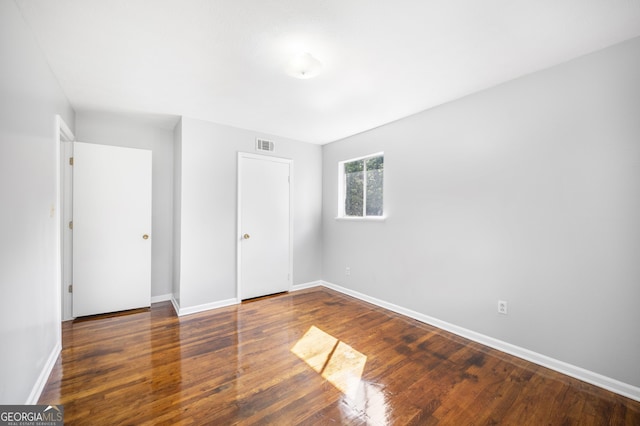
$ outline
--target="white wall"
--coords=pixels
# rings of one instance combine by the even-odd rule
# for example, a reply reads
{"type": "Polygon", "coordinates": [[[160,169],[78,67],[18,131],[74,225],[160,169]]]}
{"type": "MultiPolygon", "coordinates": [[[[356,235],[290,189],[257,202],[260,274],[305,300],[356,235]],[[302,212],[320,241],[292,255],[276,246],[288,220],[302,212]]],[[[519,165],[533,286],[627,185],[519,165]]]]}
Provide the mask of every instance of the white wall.
{"type": "Polygon", "coordinates": [[[179,250],[180,268],[179,277],[180,309],[189,308],[236,298],[236,258],[237,152],[255,152],[255,138],[260,135],[276,142],[276,150],[273,155],[294,159],[294,221],[293,242],[294,248],[293,283],[298,284],[316,281],[321,278],[321,248],[322,244],[321,225],[321,147],[231,127],[183,117],[181,124],[181,173],[180,184],[181,210],[179,250]]]}
{"type": "Polygon", "coordinates": [[[640,386],[640,307],[640,38],[502,85],[323,147],[323,279],[330,282],[635,386],[640,386]],[[383,222],[337,221],[337,162],[378,151],[385,152],[385,208],[389,218],[383,222]],[[501,298],[509,303],[509,316],[497,315],[497,301],[501,298]],[[345,276],[345,266],[351,267],[351,276],[345,276]]]}
{"type": "Polygon", "coordinates": [[[176,118],[165,124],[161,121],[144,117],[130,116],[99,112],[78,112],[76,118],[76,140],[83,142],[143,149],[152,150],[152,257],[151,296],[165,296],[172,293],[173,225],[173,129],[176,118]]]}
{"type": "Polygon", "coordinates": [[[3,0],[0,4],[0,110],[0,196],[3,204],[0,210],[0,289],[2,296],[0,317],[0,404],[23,404],[37,396],[38,388],[47,377],[49,362],[54,361],[59,348],[60,316],[60,293],[56,277],[56,234],[58,227],[53,209],[56,204],[56,164],[58,153],[55,148],[55,115],[59,113],[70,127],[74,127],[74,112],[60,88],[14,2],[3,0]]]}

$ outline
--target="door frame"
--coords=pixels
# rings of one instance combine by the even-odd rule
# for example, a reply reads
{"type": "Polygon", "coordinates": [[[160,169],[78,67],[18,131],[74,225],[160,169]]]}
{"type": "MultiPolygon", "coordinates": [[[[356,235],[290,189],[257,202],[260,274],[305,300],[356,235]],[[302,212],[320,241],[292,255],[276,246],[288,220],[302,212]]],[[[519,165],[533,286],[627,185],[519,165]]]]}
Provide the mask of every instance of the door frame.
{"type": "Polygon", "coordinates": [[[293,282],[293,217],[294,211],[293,206],[294,164],[293,159],[242,152],[238,152],[237,159],[237,231],[236,236],[237,258],[236,283],[236,297],[238,304],[242,301],[241,297],[242,275],[241,271],[242,263],[242,180],[242,167],[243,159],[251,159],[274,162],[285,163],[289,165],[289,261],[289,291],[291,290],[293,282]]]}
{"type": "MultiPolygon", "coordinates": [[[[64,255],[63,240],[62,236],[64,231],[64,216],[62,210],[64,205],[65,195],[65,183],[62,177],[62,168],[65,155],[63,142],[74,142],[75,136],[64,120],[60,115],[55,115],[55,166],[56,180],[55,215],[54,219],[56,224],[55,241],[55,280],[57,291],[56,305],[57,319],[58,324],[62,322],[64,309],[63,304],[63,279],[62,275],[64,266],[64,255]]],[[[58,328],[58,341],[61,342],[61,328],[58,328]]]]}
{"type": "Polygon", "coordinates": [[[60,149],[62,158],[60,163],[61,171],[61,205],[60,209],[61,219],[61,273],[62,321],[72,320],[72,293],[69,288],[73,283],[72,271],[73,253],[73,239],[72,230],[69,225],[72,220],[73,194],[73,175],[72,166],[69,161],[73,156],[73,146],[75,141],[63,140],[61,143],[60,149]]]}

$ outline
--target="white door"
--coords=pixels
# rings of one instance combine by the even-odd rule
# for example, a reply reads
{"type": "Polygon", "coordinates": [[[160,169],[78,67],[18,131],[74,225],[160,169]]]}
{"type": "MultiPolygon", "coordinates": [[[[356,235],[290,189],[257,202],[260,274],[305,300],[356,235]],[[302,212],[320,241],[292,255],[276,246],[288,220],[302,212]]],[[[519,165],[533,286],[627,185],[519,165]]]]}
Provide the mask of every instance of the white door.
{"type": "Polygon", "coordinates": [[[273,157],[239,153],[238,168],[238,246],[238,298],[247,299],[290,290],[292,265],[291,234],[292,223],[291,180],[292,160],[273,157]]]}
{"type": "Polygon", "coordinates": [[[150,306],[151,260],[151,151],[75,142],[74,146],[73,185],[73,313],[75,317],[150,306]]]}

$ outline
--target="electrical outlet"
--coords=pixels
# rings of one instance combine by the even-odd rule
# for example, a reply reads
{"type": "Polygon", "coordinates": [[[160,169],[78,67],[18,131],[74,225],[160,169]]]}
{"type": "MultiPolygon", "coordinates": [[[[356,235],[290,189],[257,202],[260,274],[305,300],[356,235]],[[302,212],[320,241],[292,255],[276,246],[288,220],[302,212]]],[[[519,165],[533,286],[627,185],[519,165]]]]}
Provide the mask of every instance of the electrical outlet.
{"type": "Polygon", "coordinates": [[[498,300],[498,313],[500,314],[507,315],[507,301],[498,300]]]}
{"type": "Polygon", "coordinates": [[[345,274],[346,276],[350,276],[351,275],[351,271],[350,267],[346,267],[345,270],[345,274]]]}

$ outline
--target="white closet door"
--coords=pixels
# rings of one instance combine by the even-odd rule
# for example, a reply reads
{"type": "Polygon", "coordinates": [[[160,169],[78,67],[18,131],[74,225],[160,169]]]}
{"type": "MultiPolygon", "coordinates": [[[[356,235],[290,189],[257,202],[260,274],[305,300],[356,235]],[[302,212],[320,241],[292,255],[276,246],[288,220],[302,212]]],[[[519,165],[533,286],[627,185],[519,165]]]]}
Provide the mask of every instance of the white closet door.
{"type": "Polygon", "coordinates": [[[239,298],[246,299],[290,290],[291,278],[291,195],[290,190],[291,160],[272,157],[239,153],[239,245],[239,298]]]}
{"type": "Polygon", "coordinates": [[[151,188],[152,157],[151,151],[76,142],[74,146],[73,187],[73,315],[76,317],[150,306],[151,274],[151,188]]]}

